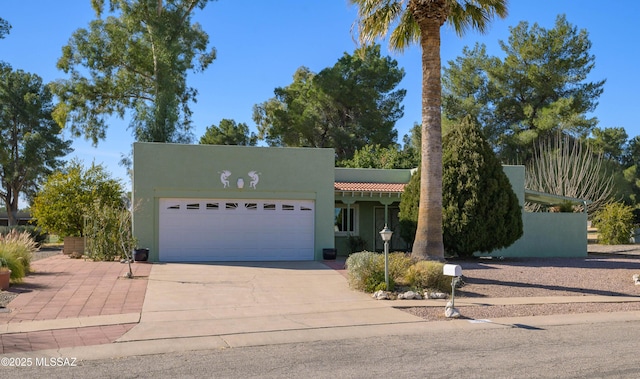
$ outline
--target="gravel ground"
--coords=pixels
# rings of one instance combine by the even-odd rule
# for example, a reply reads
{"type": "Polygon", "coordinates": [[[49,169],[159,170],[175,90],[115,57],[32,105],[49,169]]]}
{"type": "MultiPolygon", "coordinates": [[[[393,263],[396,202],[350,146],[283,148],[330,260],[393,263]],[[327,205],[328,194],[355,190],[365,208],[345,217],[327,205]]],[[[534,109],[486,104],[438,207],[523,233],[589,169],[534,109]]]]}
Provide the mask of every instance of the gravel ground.
{"type": "MultiPolygon", "coordinates": [[[[456,292],[456,298],[483,298],[558,296],[581,296],[594,295],[617,296],[640,296],[640,286],[636,286],[632,278],[634,274],[640,274],[640,246],[612,246],[590,245],[588,258],[572,259],[563,259],[559,258],[543,259],[482,260],[450,262],[462,266],[463,277],[466,284],[456,292]]],[[[640,301],[626,303],[586,303],[494,306],[473,306],[457,307],[463,317],[477,319],[504,317],[623,311],[640,310],[640,301]]],[[[444,308],[416,307],[402,309],[427,320],[448,320],[444,315],[444,308]]]]}

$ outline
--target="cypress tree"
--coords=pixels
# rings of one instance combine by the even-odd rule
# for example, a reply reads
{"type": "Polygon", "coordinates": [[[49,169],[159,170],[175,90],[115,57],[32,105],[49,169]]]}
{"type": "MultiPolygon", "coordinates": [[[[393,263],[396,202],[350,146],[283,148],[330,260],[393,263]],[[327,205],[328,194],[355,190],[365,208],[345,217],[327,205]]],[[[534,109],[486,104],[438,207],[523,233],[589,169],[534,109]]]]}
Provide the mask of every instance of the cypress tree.
{"type": "Polygon", "coordinates": [[[417,225],[420,191],[420,170],[418,169],[412,176],[409,182],[405,187],[399,206],[399,215],[400,235],[403,240],[410,244],[414,242],[417,226],[417,225]]]}
{"type": "Polygon", "coordinates": [[[496,249],[508,247],[522,236],[523,230],[522,217],[520,205],[500,162],[483,136],[477,123],[469,116],[464,119],[458,127],[453,128],[443,139],[443,237],[445,248],[450,254],[456,254],[461,257],[471,256],[475,252],[490,252],[496,249]]]}

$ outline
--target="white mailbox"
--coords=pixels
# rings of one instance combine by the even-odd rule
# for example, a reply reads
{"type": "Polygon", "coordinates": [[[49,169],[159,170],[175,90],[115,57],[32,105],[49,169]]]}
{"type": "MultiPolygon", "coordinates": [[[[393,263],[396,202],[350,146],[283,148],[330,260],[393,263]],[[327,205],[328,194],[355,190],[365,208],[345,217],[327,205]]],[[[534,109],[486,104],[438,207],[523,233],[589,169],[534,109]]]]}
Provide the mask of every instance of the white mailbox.
{"type": "Polygon", "coordinates": [[[446,264],[445,263],[443,270],[443,274],[447,276],[451,276],[456,277],[462,276],[462,269],[460,265],[446,264]]]}

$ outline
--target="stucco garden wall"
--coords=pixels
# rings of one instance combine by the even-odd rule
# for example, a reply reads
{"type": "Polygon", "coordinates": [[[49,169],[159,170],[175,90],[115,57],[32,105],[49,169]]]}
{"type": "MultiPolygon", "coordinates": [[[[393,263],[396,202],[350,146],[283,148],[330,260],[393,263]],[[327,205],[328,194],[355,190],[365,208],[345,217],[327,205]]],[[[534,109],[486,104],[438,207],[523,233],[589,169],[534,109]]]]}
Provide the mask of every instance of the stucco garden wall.
{"type": "MultiPolygon", "coordinates": [[[[527,212],[523,210],[523,236],[512,245],[505,249],[497,250],[491,253],[491,256],[516,257],[583,257],[587,255],[587,213],[569,213],[527,212]]],[[[524,206],[525,198],[524,184],[525,180],[525,166],[512,166],[504,165],[503,169],[509,179],[522,207],[524,206]]]]}
{"type": "Polygon", "coordinates": [[[491,256],[516,257],[587,257],[587,213],[539,213],[523,212],[523,225],[525,232],[522,238],[506,249],[494,251],[491,256]]]}

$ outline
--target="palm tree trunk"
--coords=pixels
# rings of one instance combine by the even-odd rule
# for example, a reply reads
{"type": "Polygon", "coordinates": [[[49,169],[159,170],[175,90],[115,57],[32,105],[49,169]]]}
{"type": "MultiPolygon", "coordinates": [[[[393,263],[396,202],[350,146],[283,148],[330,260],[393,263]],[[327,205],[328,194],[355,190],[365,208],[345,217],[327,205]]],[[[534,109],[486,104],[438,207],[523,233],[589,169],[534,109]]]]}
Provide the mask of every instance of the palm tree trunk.
{"type": "Polygon", "coordinates": [[[420,200],[417,229],[412,251],[413,256],[420,259],[444,260],[444,251],[442,225],[442,144],[441,121],[441,69],[440,46],[440,28],[446,18],[441,19],[431,14],[425,17],[416,17],[420,24],[421,34],[422,64],[423,75],[422,92],[422,112],[421,179],[420,200]]]}

